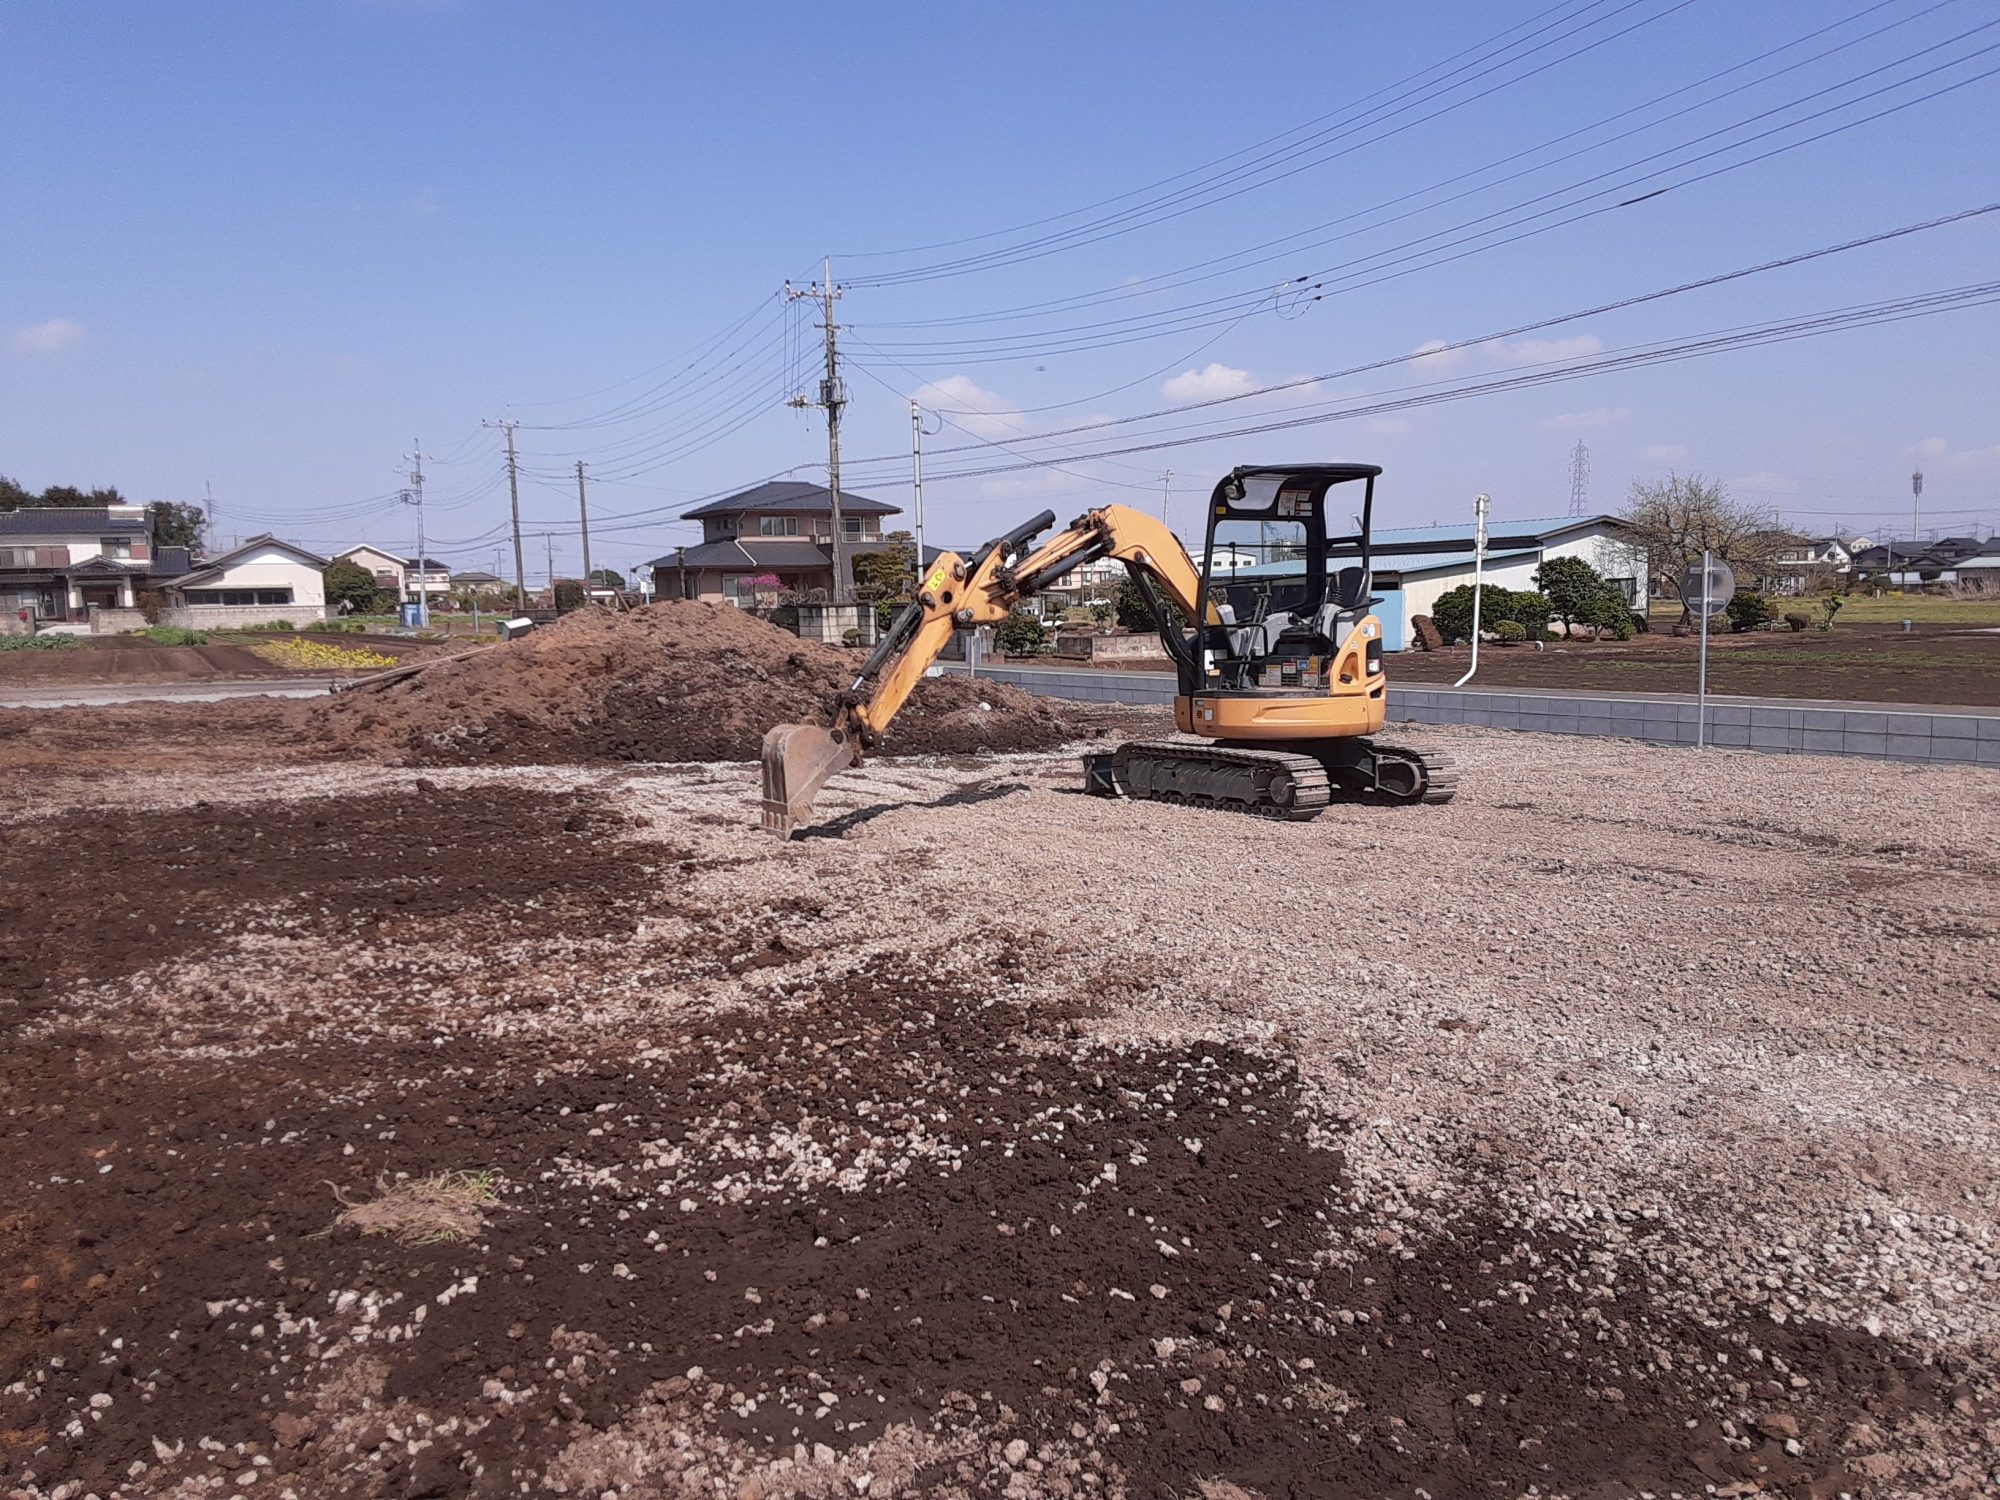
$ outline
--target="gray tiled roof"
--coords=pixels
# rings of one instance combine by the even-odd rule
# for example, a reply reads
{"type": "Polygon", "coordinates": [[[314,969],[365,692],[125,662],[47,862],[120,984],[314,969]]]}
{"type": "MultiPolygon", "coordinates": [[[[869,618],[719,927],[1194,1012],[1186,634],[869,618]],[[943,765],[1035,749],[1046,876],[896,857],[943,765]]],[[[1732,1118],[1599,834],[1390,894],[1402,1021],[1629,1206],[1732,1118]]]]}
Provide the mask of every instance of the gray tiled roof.
{"type": "MultiPolygon", "coordinates": [[[[806,538],[748,537],[693,545],[686,549],[685,564],[690,568],[778,567],[815,569],[831,567],[831,554],[825,547],[806,538]]],[[[671,553],[648,563],[647,567],[672,569],[680,565],[682,558],[671,553]]]]}
{"type": "Polygon", "coordinates": [[[93,536],[118,533],[145,535],[151,530],[146,514],[113,517],[104,507],[24,507],[10,511],[0,511],[0,535],[38,535],[93,536]]]}
{"type": "MultiPolygon", "coordinates": [[[[683,520],[753,512],[831,514],[831,493],[824,486],[792,481],[777,481],[759,485],[737,494],[713,501],[683,513],[683,520]]],[[[901,508],[842,490],[842,515],[879,515],[899,514],[901,508]]]]}

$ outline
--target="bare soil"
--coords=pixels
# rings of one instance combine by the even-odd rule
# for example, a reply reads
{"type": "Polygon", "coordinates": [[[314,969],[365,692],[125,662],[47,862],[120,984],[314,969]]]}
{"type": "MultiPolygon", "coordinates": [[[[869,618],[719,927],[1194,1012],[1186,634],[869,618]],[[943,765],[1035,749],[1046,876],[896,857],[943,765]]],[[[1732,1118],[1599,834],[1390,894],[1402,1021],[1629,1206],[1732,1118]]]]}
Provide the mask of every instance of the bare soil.
{"type": "MultiPolygon", "coordinates": [[[[0,685],[21,687],[94,686],[295,677],[302,673],[264,660],[247,644],[221,642],[198,646],[164,646],[136,636],[89,637],[78,647],[60,650],[0,652],[0,685]]],[[[348,633],[315,634],[300,632],[308,638],[349,646],[360,646],[404,660],[434,653],[438,646],[398,637],[381,637],[348,633]]],[[[305,669],[306,676],[351,675],[320,669],[305,669]]],[[[281,640],[289,637],[274,633],[266,639],[281,640]]]]}
{"type": "MultiPolygon", "coordinates": [[[[776,723],[828,719],[840,694],[851,688],[857,656],[804,641],[729,606],[673,600],[628,613],[582,610],[516,641],[435,667],[404,681],[345,695],[323,709],[323,723],[333,746],[415,765],[755,759],[765,732],[776,723]]],[[[885,736],[885,750],[902,754],[1050,748],[1074,736],[1074,722],[1064,707],[1003,686],[939,678],[923,681],[885,736]]]]}
{"type": "Polygon", "coordinates": [[[1668,750],[1466,730],[1409,730],[1455,754],[1465,790],[1445,808],[1335,808],[1306,826],[1079,797],[1067,753],[877,761],[827,791],[819,836],[781,845],[754,830],[755,767],[735,764],[410,770],[296,758],[160,769],[3,804],[0,989],[0,1466],[21,1496],[1034,1496],[1980,1495],[2000,1462],[1996,1207],[2000,778],[1980,771],[1668,750]],[[470,1238],[413,1244],[342,1221],[349,1205],[453,1173],[492,1174],[470,1238]]]}

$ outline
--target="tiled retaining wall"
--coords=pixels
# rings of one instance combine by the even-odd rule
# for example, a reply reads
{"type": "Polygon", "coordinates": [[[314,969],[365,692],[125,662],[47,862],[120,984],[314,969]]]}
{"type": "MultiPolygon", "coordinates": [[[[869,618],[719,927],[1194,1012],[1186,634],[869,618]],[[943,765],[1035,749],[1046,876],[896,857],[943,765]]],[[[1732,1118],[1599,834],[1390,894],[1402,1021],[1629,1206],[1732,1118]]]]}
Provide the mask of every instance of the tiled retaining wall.
{"type": "MultiPolygon", "coordinates": [[[[1706,741],[1714,746],[1786,753],[1842,754],[1923,762],[2000,766],[2000,712],[1950,709],[1896,708],[1732,697],[1709,700],[1706,741]]],[[[1661,695],[1624,695],[1391,685],[1389,711],[1391,721],[1473,725],[1544,732],[1622,737],[1673,745],[1694,745],[1697,709],[1692,699],[1661,695]]],[[[1008,667],[982,668],[979,674],[1041,695],[1088,701],[1140,705],[1171,704],[1175,679],[1165,674],[1008,667]]]]}

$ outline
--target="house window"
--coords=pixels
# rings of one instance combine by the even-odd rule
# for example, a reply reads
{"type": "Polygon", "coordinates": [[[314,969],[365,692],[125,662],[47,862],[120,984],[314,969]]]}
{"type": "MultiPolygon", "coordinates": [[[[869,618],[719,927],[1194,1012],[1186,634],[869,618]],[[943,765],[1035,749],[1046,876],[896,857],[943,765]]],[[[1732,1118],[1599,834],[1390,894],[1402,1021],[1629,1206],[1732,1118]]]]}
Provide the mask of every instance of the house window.
{"type": "Polygon", "coordinates": [[[793,516],[763,516],[758,518],[759,534],[765,536],[795,536],[799,534],[798,519],[793,516]]]}
{"type": "Polygon", "coordinates": [[[120,536],[100,538],[100,550],[105,557],[128,559],[132,556],[132,543],[129,537],[120,536]]]}
{"type": "Polygon", "coordinates": [[[0,548],[0,568],[26,569],[35,566],[35,548],[0,548]]]}
{"type": "Polygon", "coordinates": [[[726,574],[722,576],[721,587],[725,601],[739,608],[748,608],[754,606],[754,598],[749,590],[739,587],[750,575],[726,574]]]}
{"type": "Polygon", "coordinates": [[[191,605],[216,605],[239,606],[264,605],[289,605],[293,603],[293,590],[288,587],[272,589],[215,589],[193,588],[184,591],[185,602],[191,605]]]}

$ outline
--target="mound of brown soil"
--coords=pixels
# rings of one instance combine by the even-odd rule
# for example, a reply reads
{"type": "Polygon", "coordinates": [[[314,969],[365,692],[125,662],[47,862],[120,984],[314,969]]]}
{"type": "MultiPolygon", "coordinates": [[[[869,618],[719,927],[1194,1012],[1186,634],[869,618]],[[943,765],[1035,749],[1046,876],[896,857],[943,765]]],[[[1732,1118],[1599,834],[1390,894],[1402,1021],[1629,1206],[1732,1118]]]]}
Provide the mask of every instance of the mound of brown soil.
{"type": "MultiPolygon", "coordinates": [[[[672,600],[630,613],[582,611],[518,640],[387,685],[337,696],[320,709],[319,726],[337,748],[410,764],[532,764],[619,761],[755,760],[765,731],[778,723],[826,719],[837,695],[851,684],[858,657],[804,641],[729,606],[672,600]]],[[[951,677],[925,680],[885,734],[884,752],[905,754],[1033,750],[1054,747],[1077,734],[1072,716],[1059,706],[996,683],[951,677]]]]}

